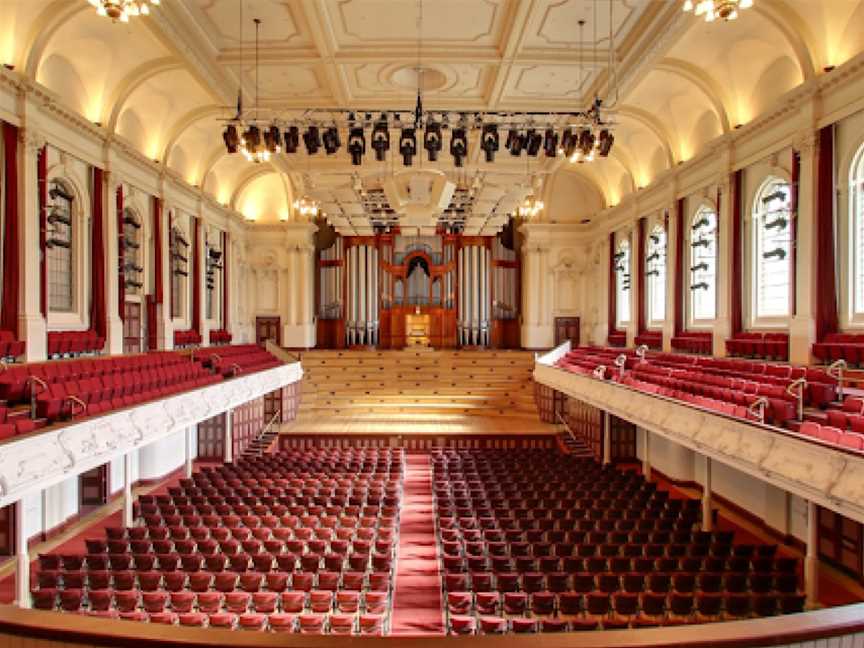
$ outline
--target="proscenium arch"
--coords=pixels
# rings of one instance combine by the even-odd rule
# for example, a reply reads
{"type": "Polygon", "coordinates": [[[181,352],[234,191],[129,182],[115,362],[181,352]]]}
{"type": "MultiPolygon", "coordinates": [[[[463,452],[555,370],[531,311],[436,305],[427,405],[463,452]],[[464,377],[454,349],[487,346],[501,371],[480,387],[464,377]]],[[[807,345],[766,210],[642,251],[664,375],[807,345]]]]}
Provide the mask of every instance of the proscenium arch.
{"type": "Polygon", "coordinates": [[[162,155],[162,163],[167,166],[169,159],[174,147],[187,129],[197,122],[209,117],[218,116],[225,112],[225,108],[217,105],[209,105],[196,108],[188,112],[179,119],[170,129],[162,155]]]}
{"type": "Polygon", "coordinates": [[[27,40],[26,45],[22,48],[19,65],[27,78],[34,80],[46,48],[58,29],[64,25],[77,14],[87,10],[93,10],[85,3],[71,3],[66,0],[56,0],[47,6],[34,22],[27,40]]]}
{"type": "Polygon", "coordinates": [[[730,124],[726,107],[729,103],[728,97],[720,86],[705,70],[686,61],[674,58],[664,58],[656,64],[655,70],[664,71],[683,79],[696,86],[699,90],[709,101],[719,120],[724,134],[730,132],[730,124]]]}
{"type": "Polygon", "coordinates": [[[631,106],[621,106],[615,111],[619,116],[629,118],[640,123],[648,129],[658,140],[663,148],[667,163],[667,168],[674,168],[676,161],[671,144],[671,138],[665,127],[660,120],[645,110],[631,106]]]}
{"type": "Polygon", "coordinates": [[[810,80],[816,76],[816,65],[813,59],[813,40],[808,31],[804,22],[800,17],[787,3],[780,0],[776,0],[772,3],[755,3],[753,9],[777,28],[791,47],[794,53],[804,81],[810,80]]]}
{"type": "Polygon", "coordinates": [[[103,107],[103,123],[110,133],[114,133],[121,113],[128,99],[137,88],[148,80],[164,72],[182,68],[182,64],[173,57],[163,57],[144,62],[127,74],[114,91],[110,99],[103,107]]]}

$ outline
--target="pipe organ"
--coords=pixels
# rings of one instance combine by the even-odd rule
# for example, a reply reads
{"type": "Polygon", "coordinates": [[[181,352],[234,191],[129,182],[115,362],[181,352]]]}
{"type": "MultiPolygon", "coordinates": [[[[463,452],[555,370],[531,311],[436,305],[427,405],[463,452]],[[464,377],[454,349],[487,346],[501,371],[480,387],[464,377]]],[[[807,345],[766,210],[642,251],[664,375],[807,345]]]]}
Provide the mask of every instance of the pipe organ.
{"type": "Polygon", "coordinates": [[[518,347],[519,289],[518,254],[503,245],[499,238],[442,233],[434,236],[404,236],[397,232],[357,237],[338,237],[330,247],[319,252],[317,283],[318,347],[343,348],[357,346],[397,349],[418,341],[417,322],[429,328],[421,338],[423,344],[441,348],[468,346],[518,347]],[[515,339],[506,333],[511,329],[517,333],[515,339]]]}
{"type": "Polygon", "coordinates": [[[379,297],[378,293],[379,275],[378,250],[374,245],[362,244],[349,247],[347,251],[348,275],[346,341],[349,346],[359,345],[368,346],[377,345],[379,329],[379,297]]]}

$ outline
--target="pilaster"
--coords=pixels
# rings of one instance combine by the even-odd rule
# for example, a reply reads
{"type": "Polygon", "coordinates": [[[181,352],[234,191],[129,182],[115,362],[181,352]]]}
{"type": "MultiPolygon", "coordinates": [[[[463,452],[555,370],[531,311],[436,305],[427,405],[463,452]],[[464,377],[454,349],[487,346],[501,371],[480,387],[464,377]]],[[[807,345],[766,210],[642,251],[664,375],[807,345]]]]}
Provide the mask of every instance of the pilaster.
{"type": "Polygon", "coordinates": [[[116,196],[118,188],[122,187],[122,182],[116,172],[106,170],[106,190],[103,198],[107,204],[103,205],[103,212],[106,216],[105,228],[106,290],[107,332],[107,353],[114,355],[123,354],[123,323],[118,313],[119,291],[119,238],[121,234],[118,227],[118,220],[116,196]]]}
{"type": "Polygon", "coordinates": [[[313,223],[285,223],[283,230],[285,247],[289,251],[288,296],[288,318],[283,324],[282,345],[291,348],[313,348],[316,343],[316,327],[314,317],[314,237],[317,228],[313,223]]]}
{"type": "Polygon", "coordinates": [[[732,232],[733,202],[731,176],[732,170],[732,150],[730,145],[722,149],[721,154],[720,173],[717,179],[720,201],[718,215],[717,277],[716,317],[713,329],[713,356],[722,357],[727,356],[725,341],[731,337],[731,306],[732,292],[731,288],[732,258],[732,232]]]}

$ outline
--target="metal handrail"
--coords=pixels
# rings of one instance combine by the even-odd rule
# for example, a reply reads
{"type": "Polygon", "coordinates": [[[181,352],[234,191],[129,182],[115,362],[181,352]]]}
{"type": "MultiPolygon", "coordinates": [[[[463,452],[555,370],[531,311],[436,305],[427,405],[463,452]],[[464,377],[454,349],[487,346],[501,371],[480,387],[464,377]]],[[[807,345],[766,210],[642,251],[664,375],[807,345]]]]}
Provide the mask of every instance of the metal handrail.
{"type": "Polygon", "coordinates": [[[644,344],[637,347],[635,351],[636,356],[639,357],[641,362],[646,362],[645,357],[649,349],[647,345],[644,344]]]}
{"type": "Polygon", "coordinates": [[[574,441],[578,441],[578,440],[574,433],[567,422],[561,414],[561,413],[556,411],[555,414],[556,416],[564,427],[570,437],[574,441]]]}
{"type": "MultiPolygon", "coordinates": [[[[48,390],[48,386],[46,382],[37,376],[31,374],[27,379],[27,384],[35,383],[42,387],[46,391],[48,390]]],[[[31,387],[31,418],[36,418],[36,404],[37,391],[31,387]]]]}
{"type": "MultiPolygon", "coordinates": [[[[276,420],[281,414],[281,409],[277,409],[276,411],[269,421],[262,429],[258,436],[255,439],[256,442],[262,439],[269,431],[272,427],[276,420]]],[[[261,453],[259,450],[259,457],[261,453]]]]}
{"type": "Polygon", "coordinates": [[[807,384],[806,379],[802,377],[795,380],[786,387],[786,393],[797,398],[797,417],[798,421],[803,421],[804,399],[804,394],[807,384]]]}
{"type": "Polygon", "coordinates": [[[602,364],[595,367],[592,374],[594,378],[605,379],[605,373],[607,366],[602,364]]]}
{"type": "MultiPolygon", "coordinates": [[[[86,413],[87,409],[87,404],[82,400],[76,396],[72,395],[67,395],[66,400],[73,402],[71,403],[76,403],[82,407],[81,411],[86,413]]],[[[73,420],[75,415],[73,410],[72,415],[73,420]]]]}
{"type": "Polygon", "coordinates": [[[234,375],[236,376],[237,375],[242,372],[242,368],[236,363],[232,363],[229,368],[233,368],[235,371],[234,375]]]}
{"type": "Polygon", "coordinates": [[[748,413],[752,414],[757,417],[759,422],[764,424],[765,420],[765,410],[769,403],[766,397],[760,397],[749,406],[748,407],[748,413]]]}
{"type": "Polygon", "coordinates": [[[838,398],[841,402],[843,399],[844,385],[844,380],[843,376],[844,372],[848,367],[848,362],[844,359],[838,359],[827,368],[826,372],[830,377],[834,377],[838,382],[838,398]]]}

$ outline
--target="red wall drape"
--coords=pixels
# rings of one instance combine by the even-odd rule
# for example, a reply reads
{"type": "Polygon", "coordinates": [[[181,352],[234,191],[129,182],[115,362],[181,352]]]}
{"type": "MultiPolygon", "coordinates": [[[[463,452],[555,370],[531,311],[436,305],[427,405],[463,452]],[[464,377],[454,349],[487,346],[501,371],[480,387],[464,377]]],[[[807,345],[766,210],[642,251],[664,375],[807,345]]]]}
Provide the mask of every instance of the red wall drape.
{"type": "Polygon", "coordinates": [[[92,269],[91,280],[91,287],[90,327],[100,337],[105,338],[107,333],[107,321],[105,280],[106,276],[105,259],[104,218],[104,171],[94,166],[92,178],[92,213],[91,260],[92,269]]]}
{"type": "Polygon", "coordinates": [[[742,266],[743,260],[742,239],[743,235],[742,226],[742,191],[743,171],[739,169],[733,173],[731,181],[732,231],[731,238],[731,262],[730,285],[731,300],[730,311],[731,332],[733,336],[743,331],[743,273],[742,266]]]}
{"type": "Polygon", "coordinates": [[[192,280],[193,284],[192,301],[192,329],[201,335],[201,315],[200,311],[201,299],[201,263],[199,247],[200,247],[200,221],[196,216],[193,220],[193,265],[192,280]]]}
{"type": "Polygon", "coordinates": [[[617,325],[616,283],[615,260],[615,235],[612,231],[609,235],[609,268],[608,301],[608,334],[611,335],[617,332],[616,323],[617,325]]]}
{"type": "Polygon", "coordinates": [[[228,231],[222,231],[222,245],[223,285],[222,316],[222,329],[229,332],[229,288],[230,284],[229,279],[229,246],[230,240],[228,231]]]}
{"type": "Polygon", "coordinates": [[[17,169],[18,127],[4,122],[2,128],[4,155],[4,209],[3,278],[2,308],[0,308],[0,329],[13,332],[17,339],[18,323],[20,267],[19,256],[18,180],[17,169]]]}
{"type": "Polygon", "coordinates": [[[116,194],[117,228],[118,242],[118,314],[121,321],[125,321],[125,254],[124,217],[124,197],[122,185],[117,187],[116,194]]]}
{"type": "Polygon", "coordinates": [[[684,231],[684,199],[679,199],[676,203],[676,223],[674,281],[674,335],[679,337],[685,330],[684,308],[685,304],[684,295],[684,231]]]}
{"type": "Polygon", "coordinates": [[[797,315],[797,251],[798,231],[797,222],[799,210],[800,157],[799,151],[793,151],[792,156],[790,200],[790,316],[797,315]]]}
{"type": "Polygon", "coordinates": [[[47,174],[47,146],[43,146],[38,153],[37,164],[38,200],[39,212],[39,239],[40,261],[40,312],[43,317],[47,317],[47,248],[46,243],[48,199],[47,174]]]}
{"type": "Polygon", "coordinates": [[[645,257],[645,240],[646,218],[643,217],[638,220],[637,229],[636,264],[636,276],[638,277],[637,308],[637,328],[639,335],[646,331],[646,287],[647,279],[645,257]]]}
{"type": "Polygon", "coordinates": [[[153,223],[154,259],[154,283],[153,292],[156,304],[163,304],[163,264],[162,227],[162,203],[159,197],[153,196],[153,223]]]}
{"type": "Polygon", "coordinates": [[[821,342],[827,334],[838,332],[839,328],[837,295],[834,220],[834,125],[829,125],[819,130],[816,163],[816,283],[818,287],[816,293],[816,339],[821,342]]]}

